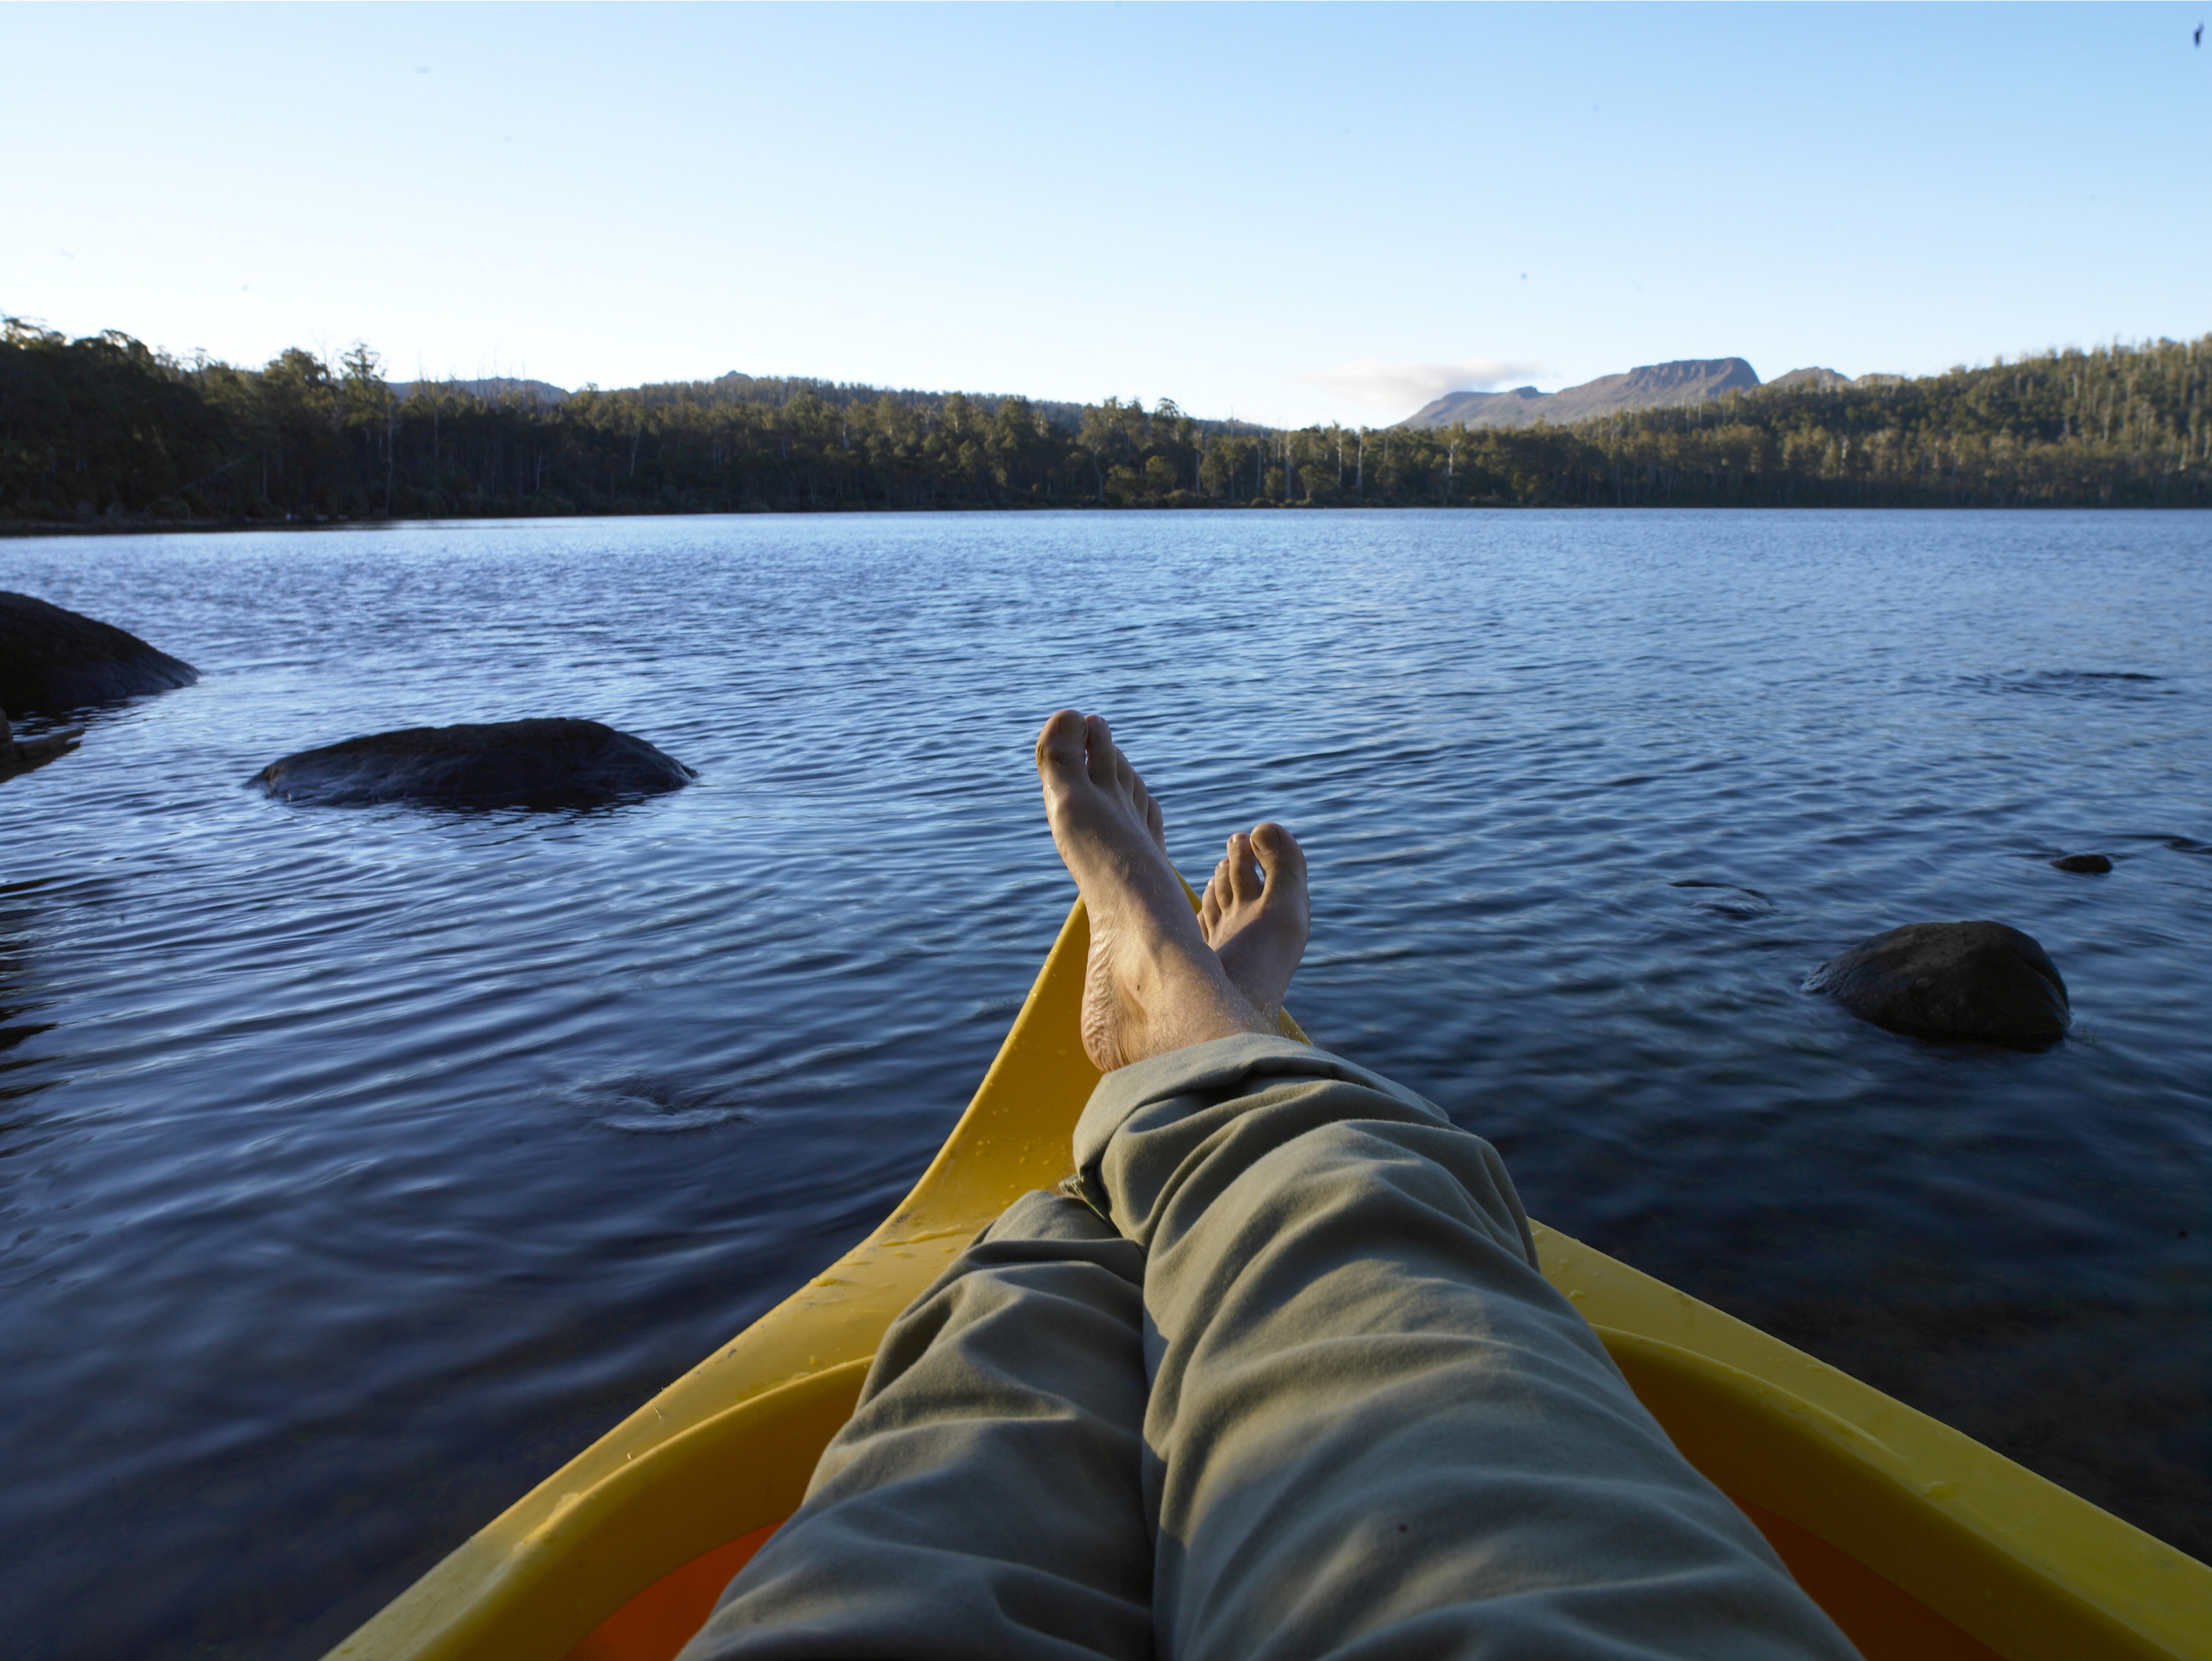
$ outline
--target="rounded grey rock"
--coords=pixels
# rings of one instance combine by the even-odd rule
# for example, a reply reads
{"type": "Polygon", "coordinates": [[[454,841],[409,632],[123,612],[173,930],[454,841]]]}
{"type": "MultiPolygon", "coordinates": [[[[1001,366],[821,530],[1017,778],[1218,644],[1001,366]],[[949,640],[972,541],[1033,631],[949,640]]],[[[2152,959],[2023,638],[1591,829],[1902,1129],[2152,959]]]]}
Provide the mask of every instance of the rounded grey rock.
{"type": "Polygon", "coordinates": [[[591,806],[680,788],[696,776],[694,770],[641,739],[592,721],[555,718],[405,729],[359,738],[289,756],[265,767],[251,781],[271,795],[290,801],[322,806],[363,806],[397,802],[469,808],[517,806],[543,808],[591,806]]]}
{"type": "Polygon", "coordinates": [[[0,709],[10,716],[60,713],[191,684],[199,678],[198,670],[121,629],[26,594],[0,590],[0,709]]]}
{"type": "Polygon", "coordinates": [[[2026,1047],[2045,1046],[2062,1037],[2070,1022],[2070,1005],[2063,977],[2039,944],[2023,932],[1991,921],[1912,923],[1877,934],[1819,967],[1806,983],[1806,989],[1830,995],[1863,1019],[1893,1031],[1929,1038],[1972,1040],[2026,1047]]]}

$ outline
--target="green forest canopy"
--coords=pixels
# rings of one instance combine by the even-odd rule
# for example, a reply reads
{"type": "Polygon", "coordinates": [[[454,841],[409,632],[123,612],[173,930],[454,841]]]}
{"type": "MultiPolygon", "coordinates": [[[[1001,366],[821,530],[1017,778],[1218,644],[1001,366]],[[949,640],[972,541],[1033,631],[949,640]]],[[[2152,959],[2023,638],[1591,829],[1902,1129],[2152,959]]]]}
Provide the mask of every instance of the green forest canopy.
{"type": "Polygon", "coordinates": [[[174,359],[114,331],[76,339],[11,319],[0,323],[0,521],[22,528],[106,518],[234,520],[1030,506],[2212,506],[2212,338],[2057,351],[1887,385],[1757,389],[1692,405],[1528,429],[1271,428],[1190,417],[1168,400],[1085,405],[741,375],[547,399],[492,384],[387,382],[376,353],[359,344],[334,362],[294,348],[258,369],[174,359]]]}

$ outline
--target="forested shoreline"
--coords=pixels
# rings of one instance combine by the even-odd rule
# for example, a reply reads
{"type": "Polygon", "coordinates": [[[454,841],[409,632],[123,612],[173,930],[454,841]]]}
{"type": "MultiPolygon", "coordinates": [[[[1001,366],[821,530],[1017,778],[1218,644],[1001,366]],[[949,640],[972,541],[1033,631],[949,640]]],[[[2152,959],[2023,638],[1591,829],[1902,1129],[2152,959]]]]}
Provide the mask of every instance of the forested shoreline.
{"type": "Polygon", "coordinates": [[[10,319],[0,326],[0,529],[23,531],[163,521],[301,523],[395,518],[1038,507],[2212,507],[2212,338],[2049,353],[1921,379],[1831,389],[1764,388],[1680,408],[1526,429],[1266,428],[1194,418],[1169,401],[1085,405],[754,377],[576,392],[560,401],[439,382],[394,386],[372,350],[358,345],[334,362],[292,349],[259,369],[173,359],[116,332],[73,339],[10,319]]]}

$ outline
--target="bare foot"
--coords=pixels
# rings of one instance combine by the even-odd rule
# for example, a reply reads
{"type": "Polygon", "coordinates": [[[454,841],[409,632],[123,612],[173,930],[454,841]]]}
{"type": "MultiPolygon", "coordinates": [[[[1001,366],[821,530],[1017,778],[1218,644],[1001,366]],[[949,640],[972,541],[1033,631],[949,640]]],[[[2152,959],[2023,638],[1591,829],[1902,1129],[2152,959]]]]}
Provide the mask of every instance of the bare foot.
{"type": "Polygon", "coordinates": [[[1310,925],[1306,861],[1298,843],[1282,825],[1264,820],[1249,833],[1239,832],[1228,838],[1226,856],[1218,863],[1202,898],[1201,928],[1234,985],[1273,1028],[1284,997],[1306,946],[1310,925]]]}
{"type": "Polygon", "coordinates": [[[1047,721],[1036,744],[1036,762],[1054,839],[1084,898],[1090,926],[1090,950],[1081,1025],[1085,1050],[1102,1070],[1109,1071],[1173,1050],[1237,1032],[1275,1031],[1240,994],[1206,939],[1179,879],[1165,855],[1161,812],[1115,745],[1105,719],[1063,709],[1047,721]]]}

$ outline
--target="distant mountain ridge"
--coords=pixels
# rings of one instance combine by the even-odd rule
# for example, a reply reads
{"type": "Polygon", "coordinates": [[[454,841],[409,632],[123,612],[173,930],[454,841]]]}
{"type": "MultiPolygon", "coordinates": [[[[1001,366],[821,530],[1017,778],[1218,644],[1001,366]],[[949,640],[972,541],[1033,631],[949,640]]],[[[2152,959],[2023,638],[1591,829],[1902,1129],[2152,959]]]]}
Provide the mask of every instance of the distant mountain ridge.
{"type": "MultiPolygon", "coordinates": [[[[833,409],[848,410],[885,400],[904,407],[934,410],[951,397],[960,397],[991,413],[1015,394],[927,392],[797,376],[756,376],[733,370],[708,380],[641,383],[635,387],[583,390],[632,396],[650,407],[663,408],[687,402],[707,406],[750,402],[781,408],[805,397],[833,409]]],[[[501,405],[515,405],[542,410],[557,408],[580,394],[541,380],[504,376],[469,379],[424,380],[386,382],[391,392],[402,402],[434,392],[501,405]]],[[[1055,425],[1073,431],[1081,426],[1085,405],[1071,401],[1028,398],[1026,404],[1055,425]]],[[[1243,430],[1252,424],[1231,420],[1202,422],[1208,430],[1243,430]]]]}
{"type": "Polygon", "coordinates": [[[1767,389],[1833,390],[1860,384],[1887,384],[1897,377],[1869,374],[1856,381],[1829,368],[1799,368],[1764,384],[1747,360],[1733,357],[1677,361],[1640,367],[1546,394],[1530,385],[1503,392],[1454,391],[1431,402],[1398,425],[1409,429],[1527,427],[1540,422],[1562,426],[1613,414],[1696,404],[1729,394],[1767,389]]]}
{"type": "MultiPolygon", "coordinates": [[[[1841,390],[1855,384],[1852,378],[1826,368],[1803,368],[1790,371],[1764,384],[1764,390],[1796,389],[1816,391],[1841,390]]],[[[1869,382],[1886,380],[1895,377],[1864,377],[1869,382]]]]}
{"type": "Polygon", "coordinates": [[[422,393],[439,391],[495,403],[517,401],[532,405],[556,406],[568,401],[570,392],[566,389],[539,380],[504,376],[463,380],[395,381],[386,383],[392,395],[404,400],[422,393]]]}
{"type": "MultiPolygon", "coordinates": [[[[1546,394],[1531,385],[1501,392],[1462,391],[1446,393],[1398,424],[1405,429],[1522,428],[1542,423],[1564,426],[1608,415],[1697,404],[1731,393],[1762,391],[1827,391],[1892,384],[1902,378],[1876,374],[1853,379],[1826,368],[1803,368],[1763,383],[1747,360],[1729,357],[1650,364],[1546,394]]],[[[803,396],[842,410],[887,399],[896,405],[933,408],[949,395],[800,377],[759,377],[732,371],[709,381],[649,383],[628,390],[655,406],[685,400],[709,405],[758,400],[779,407],[803,396]]],[[[501,377],[388,382],[392,393],[403,401],[433,391],[497,404],[549,409],[560,407],[575,394],[541,380],[501,377]]],[[[1082,425],[1082,405],[1054,400],[1028,399],[1029,406],[1057,426],[1073,431],[1082,425]]],[[[960,394],[988,411],[995,411],[1005,395],[960,394]]],[[[1205,421],[1206,429],[1237,430],[1244,423],[1205,421]]]]}
{"type": "Polygon", "coordinates": [[[1503,392],[1454,392],[1431,402],[1401,424],[1407,428],[1518,427],[1545,422],[1559,426],[1612,413],[1702,402],[1729,391],[1753,390],[1762,383],[1750,364],[1738,356],[1702,360],[1682,360],[1640,367],[1546,394],[1530,385],[1503,392]]]}

